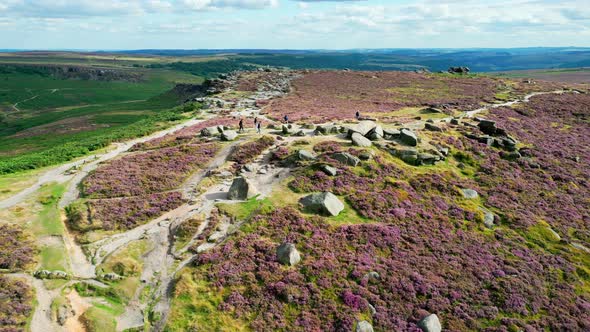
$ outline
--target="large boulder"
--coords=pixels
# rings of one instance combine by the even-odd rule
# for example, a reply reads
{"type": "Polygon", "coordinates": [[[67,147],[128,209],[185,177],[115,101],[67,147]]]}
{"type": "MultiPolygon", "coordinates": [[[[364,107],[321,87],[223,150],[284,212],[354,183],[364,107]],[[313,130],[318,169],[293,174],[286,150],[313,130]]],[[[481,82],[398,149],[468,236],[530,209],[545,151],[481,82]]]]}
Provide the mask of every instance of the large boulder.
{"type": "Polygon", "coordinates": [[[258,193],[255,188],[246,178],[240,176],[234,179],[228,193],[228,199],[233,200],[245,200],[254,196],[258,193]]]}
{"type": "Polygon", "coordinates": [[[488,135],[495,135],[497,131],[497,129],[495,121],[483,119],[482,118],[478,124],[479,129],[484,133],[488,135]]]}
{"type": "Polygon", "coordinates": [[[329,192],[324,192],[318,193],[311,194],[300,199],[300,203],[306,211],[317,213],[324,215],[333,216],[337,216],[344,208],[343,203],[333,194],[329,192]]]}
{"type": "Polygon", "coordinates": [[[425,125],[425,129],[430,131],[441,132],[443,131],[442,128],[432,123],[426,122],[425,125]]]}
{"type": "Polygon", "coordinates": [[[211,127],[207,127],[202,129],[200,133],[202,137],[203,136],[206,137],[213,136],[219,133],[218,128],[217,126],[213,126],[211,127]]]}
{"type": "Polygon", "coordinates": [[[376,123],[372,121],[360,121],[358,124],[349,128],[347,136],[349,138],[351,138],[353,133],[358,133],[364,136],[375,127],[376,127],[376,123]]]}
{"type": "Polygon", "coordinates": [[[293,124],[283,124],[281,128],[281,130],[284,135],[288,135],[296,133],[298,130],[297,126],[293,124]]]}
{"type": "Polygon", "coordinates": [[[440,332],[442,331],[442,327],[437,315],[435,314],[430,314],[418,322],[418,325],[423,332],[440,332]]]}
{"type": "Polygon", "coordinates": [[[290,243],[283,243],[278,247],[276,251],[277,259],[281,264],[292,266],[297,264],[301,260],[301,256],[294,244],[290,243]]]}
{"type": "Polygon", "coordinates": [[[356,328],[356,332],[372,332],[374,331],[372,325],[368,322],[364,320],[358,322],[356,328]]]}
{"type": "Polygon", "coordinates": [[[400,140],[406,145],[413,146],[417,146],[418,144],[418,139],[416,135],[413,131],[405,128],[400,130],[400,140]]]}
{"type": "Polygon", "coordinates": [[[349,153],[345,152],[337,152],[332,155],[332,158],[343,164],[351,166],[356,166],[360,163],[360,159],[355,156],[354,156],[349,153]]]}
{"type": "Polygon", "coordinates": [[[238,135],[235,131],[226,130],[221,133],[221,140],[226,141],[232,141],[236,139],[238,135]]]}
{"type": "Polygon", "coordinates": [[[353,145],[361,147],[370,147],[372,144],[372,142],[367,138],[358,133],[354,132],[351,137],[352,143],[353,145]]]}
{"type": "Polygon", "coordinates": [[[418,151],[414,148],[397,148],[392,150],[391,149],[392,155],[393,154],[405,162],[411,165],[416,165],[416,163],[418,159],[418,151]]]}

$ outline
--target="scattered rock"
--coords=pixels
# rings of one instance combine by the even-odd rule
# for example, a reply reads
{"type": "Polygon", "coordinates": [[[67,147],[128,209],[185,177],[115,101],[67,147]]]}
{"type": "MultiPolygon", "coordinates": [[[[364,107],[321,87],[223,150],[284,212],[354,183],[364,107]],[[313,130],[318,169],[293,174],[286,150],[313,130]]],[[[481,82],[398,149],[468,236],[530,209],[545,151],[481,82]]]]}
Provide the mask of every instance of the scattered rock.
{"type": "Polygon", "coordinates": [[[223,131],[221,134],[221,140],[224,141],[232,141],[236,139],[238,135],[235,131],[234,131],[226,130],[228,131],[223,131]]]}
{"type": "Polygon", "coordinates": [[[300,262],[301,256],[294,244],[290,243],[283,243],[278,247],[276,252],[278,261],[285,265],[293,266],[300,262]]]}
{"type": "Polygon", "coordinates": [[[301,198],[299,202],[303,205],[304,209],[308,211],[330,216],[337,216],[344,208],[343,203],[333,194],[329,192],[323,192],[321,193],[315,193],[301,198]]]}
{"type": "Polygon", "coordinates": [[[387,138],[393,138],[391,139],[399,138],[400,134],[401,134],[400,130],[394,129],[383,129],[384,137],[387,138]]]}
{"type": "Polygon", "coordinates": [[[244,177],[236,177],[233,181],[228,193],[228,199],[233,200],[245,200],[254,196],[257,194],[256,190],[252,184],[244,177]]]}
{"type": "Polygon", "coordinates": [[[521,154],[520,153],[516,151],[508,152],[501,151],[500,154],[501,158],[505,159],[506,160],[513,161],[518,159],[521,158],[521,154]]]}
{"type": "Polygon", "coordinates": [[[360,159],[346,152],[340,152],[332,154],[332,158],[343,164],[345,164],[351,166],[356,166],[360,163],[360,159]]]}
{"type": "Polygon", "coordinates": [[[493,213],[486,209],[481,207],[479,208],[483,215],[483,222],[485,227],[489,229],[491,229],[493,228],[495,224],[494,223],[495,217],[493,213]]]}
{"type": "Polygon", "coordinates": [[[375,307],[372,304],[368,303],[367,304],[368,308],[371,314],[371,316],[372,316],[376,315],[377,311],[375,307]]]}
{"type": "Polygon", "coordinates": [[[372,144],[372,142],[368,139],[360,134],[361,133],[353,133],[351,137],[353,145],[361,147],[370,147],[372,144]]]}
{"type": "Polygon", "coordinates": [[[333,176],[337,175],[338,170],[337,169],[337,168],[327,165],[322,165],[320,168],[324,173],[328,175],[333,176]]]}
{"type": "Polygon", "coordinates": [[[356,328],[356,332],[372,332],[374,331],[372,325],[368,322],[364,320],[358,322],[356,328]]]}
{"type": "Polygon", "coordinates": [[[306,161],[312,161],[316,159],[315,155],[312,153],[306,150],[302,150],[304,149],[298,151],[298,156],[299,160],[306,161]]]}
{"type": "Polygon", "coordinates": [[[418,160],[418,153],[416,149],[414,148],[397,148],[391,151],[392,153],[403,161],[411,165],[415,165],[417,160],[418,160]]]}
{"type": "Polygon", "coordinates": [[[347,136],[349,138],[351,138],[353,133],[358,133],[362,136],[364,136],[376,126],[375,122],[371,121],[360,121],[357,125],[350,128],[349,128],[347,136]]]}
{"type": "Polygon", "coordinates": [[[295,137],[296,136],[302,137],[305,136],[305,132],[303,130],[299,130],[299,131],[295,133],[295,137]]]}
{"type": "Polygon", "coordinates": [[[433,114],[444,113],[441,109],[433,107],[427,107],[420,110],[420,113],[425,114],[429,114],[427,113],[433,114]]]}
{"type": "Polygon", "coordinates": [[[69,275],[66,272],[58,270],[53,271],[45,270],[38,270],[33,273],[33,277],[40,279],[69,279],[69,275]]]}
{"type": "Polygon", "coordinates": [[[427,122],[425,124],[425,129],[431,131],[441,132],[443,131],[442,128],[431,123],[427,122]]]}
{"type": "Polygon", "coordinates": [[[478,142],[482,143],[488,146],[492,146],[494,144],[495,140],[494,138],[488,135],[484,135],[476,138],[478,142]]]}
{"type": "Polygon", "coordinates": [[[461,191],[463,195],[464,198],[471,199],[475,199],[479,197],[479,195],[476,190],[471,189],[467,189],[463,188],[461,191]]]}
{"type": "Polygon", "coordinates": [[[426,165],[433,165],[437,162],[441,160],[442,159],[438,156],[433,154],[427,153],[419,153],[415,162],[417,166],[426,165]]]}
{"type": "Polygon", "coordinates": [[[261,169],[256,173],[261,174],[267,174],[267,169],[263,169],[265,168],[261,169]]]}
{"type": "Polygon", "coordinates": [[[283,124],[281,128],[282,133],[285,135],[293,134],[297,129],[295,125],[291,124],[283,124]]]}
{"type": "Polygon", "coordinates": [[[200,133],[202,137],[207,137],[215,135],[218,133],[218,128],[215,126],[211,127],[203,128],[200,133]]]}
{"type": "Polygon", "coordinates": [[[408,129],[404,129],[406,128],[400,130],[400,138],[402,142],[403,143],[410,146],[417,146],[418,142],[418,139],[415,133],[408,129]]]}
{"type": "Polygon", "coordinates": [[[438,317],[436,314],[430,314],[422,319],[419,323],[418,321],[418,325],[422,330],[424,332],[440,332],[442,331],[442,327],[438,317]]]}
{"type": "Polygon", "coordinates": [[[376,283],[380,281],[380,276],[377,272],[373,271],[367,272],[364,276],[368,281],[372,283],[376,283]]]}

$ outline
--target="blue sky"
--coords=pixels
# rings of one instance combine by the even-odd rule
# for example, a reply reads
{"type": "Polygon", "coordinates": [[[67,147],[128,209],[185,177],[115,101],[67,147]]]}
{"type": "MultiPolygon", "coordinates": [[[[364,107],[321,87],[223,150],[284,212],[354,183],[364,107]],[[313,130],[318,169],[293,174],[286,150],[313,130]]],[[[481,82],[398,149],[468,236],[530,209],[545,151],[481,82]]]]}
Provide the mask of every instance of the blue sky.
{"type": "Polygon", "coordinates": [[[489,47],[568,46],[590,46],[590,0],[576,1],[550,1],[542,0],[520,1],[492,0],[488,1],[430,0],[415,1],[375,0],[358,1],[350,0],[307,0],[303,1],[281,0],[136,0],[126,1],[104,0],[0,0],[0,48],[35,49],[138,49],[149,48],[172,49],[227,48],[347,49],[352,48],[444,48],[489,47]]]}

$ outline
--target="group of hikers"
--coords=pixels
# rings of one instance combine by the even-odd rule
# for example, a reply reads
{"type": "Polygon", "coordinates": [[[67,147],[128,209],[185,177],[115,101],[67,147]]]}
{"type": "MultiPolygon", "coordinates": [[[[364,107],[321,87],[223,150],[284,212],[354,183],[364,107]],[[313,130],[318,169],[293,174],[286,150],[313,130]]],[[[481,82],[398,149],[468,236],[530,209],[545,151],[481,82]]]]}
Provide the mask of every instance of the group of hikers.
{"type": "MultiPolygon", "coordinates": [[[[254,127],[256,128],[257,132],[257,133],[261,133],[262,121],[255,117],[254,120],[254,127]]],[[[245,131],[244,124],[244,122],[242,118],[240,118],[239,124],[239,128],[238,132],[240,132],[240,133],[245,131]]]]}
{"type": "MultiPolygon", "coordinates": [[[[254,126],[256,129],[257,133],[261,133],[261,131],[262,121],[257,118],[259,117],[255,117],[254,120],[254,126]]],[[[238,132],[240,132],[240,133],[245,131],[243,118],[240,118],[239,124],[239,128],[238,132]]],[[[289,120],[288,115],[284,115],[283,119],[285,124],[289,124],[289,120]]],[[[357,120],[360,120],[360,112],[358,111],[357,110],[355,116],[357,120]]]]}

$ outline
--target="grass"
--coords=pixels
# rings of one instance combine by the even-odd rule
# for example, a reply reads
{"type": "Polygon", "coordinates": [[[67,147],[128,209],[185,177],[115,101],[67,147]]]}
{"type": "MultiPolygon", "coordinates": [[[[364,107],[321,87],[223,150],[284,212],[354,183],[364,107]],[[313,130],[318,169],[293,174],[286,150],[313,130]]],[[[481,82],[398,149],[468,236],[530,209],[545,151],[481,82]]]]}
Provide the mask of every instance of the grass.
{"type": "Polygon", "coordinates": [[[125,277],[139,275],[143,267],[142,256],[153,246],[146,240],[138,240],[140,241],[135,241],[111,254],[96,270],[103,273],[110,273],[112,272],[125,277]]]}
{"type": "Polygon", "coordinates": [[[91,307],[80,316],[80,319],[82,323],[86,328],[88,332],[99,332],[116,331],[116,322],[113,316],[109,311],[95,306],[96,307],[91,307]]]}
{"type": "Polygon", "coordinates": [[[58,206],[58,203],[66,188],[65,184],[52,183],[42,187],[39,191],[37,198],[37,202],[42,206],[41,210],[35,219],[32,225],[32,232],[38,237],[55,235],[60,236],[64,233],[64,228],[60,213],[58,206]]]}
{"type": "Polygon", "coordinates": [[[52,271],[55,270],[68,271],[68,263],[66,255],[66,248],[62,245],[49,245],[40,247],[40,269],[44,269],[52,271]]]}
{"type": "Polygon", "coordinates": [[[222,203],[216,204],[221,213],[229,216],[234,217],[238,220],[245,220],[254,214],[263,214],[273,209],[274,205],[269,198],[266,198],[259,200],[257,195],[244,202],[231,204],[232,203],[222,203]]]}
{"type": "Polygon", "coordinates": [[[164,330],[168,332],[193,330],[216,331],[224,332],[227,331],[250,331],[246,323],[235,318],[230,314],[217,309],[222,300],[224,295],[223,290],[217,290],[204,281],[193,279],[190,269],[186,269],[180,272],[175,288],[175,294],[173,298],[167,324],[164,330]]]}
{"type": "Polygon", "coordinates": [[[0,175],[0,200],[5,199],[19,192],[35,183],[40,172],[37,170],[29,171],[23,172],[16,174],[0,175]]]}

